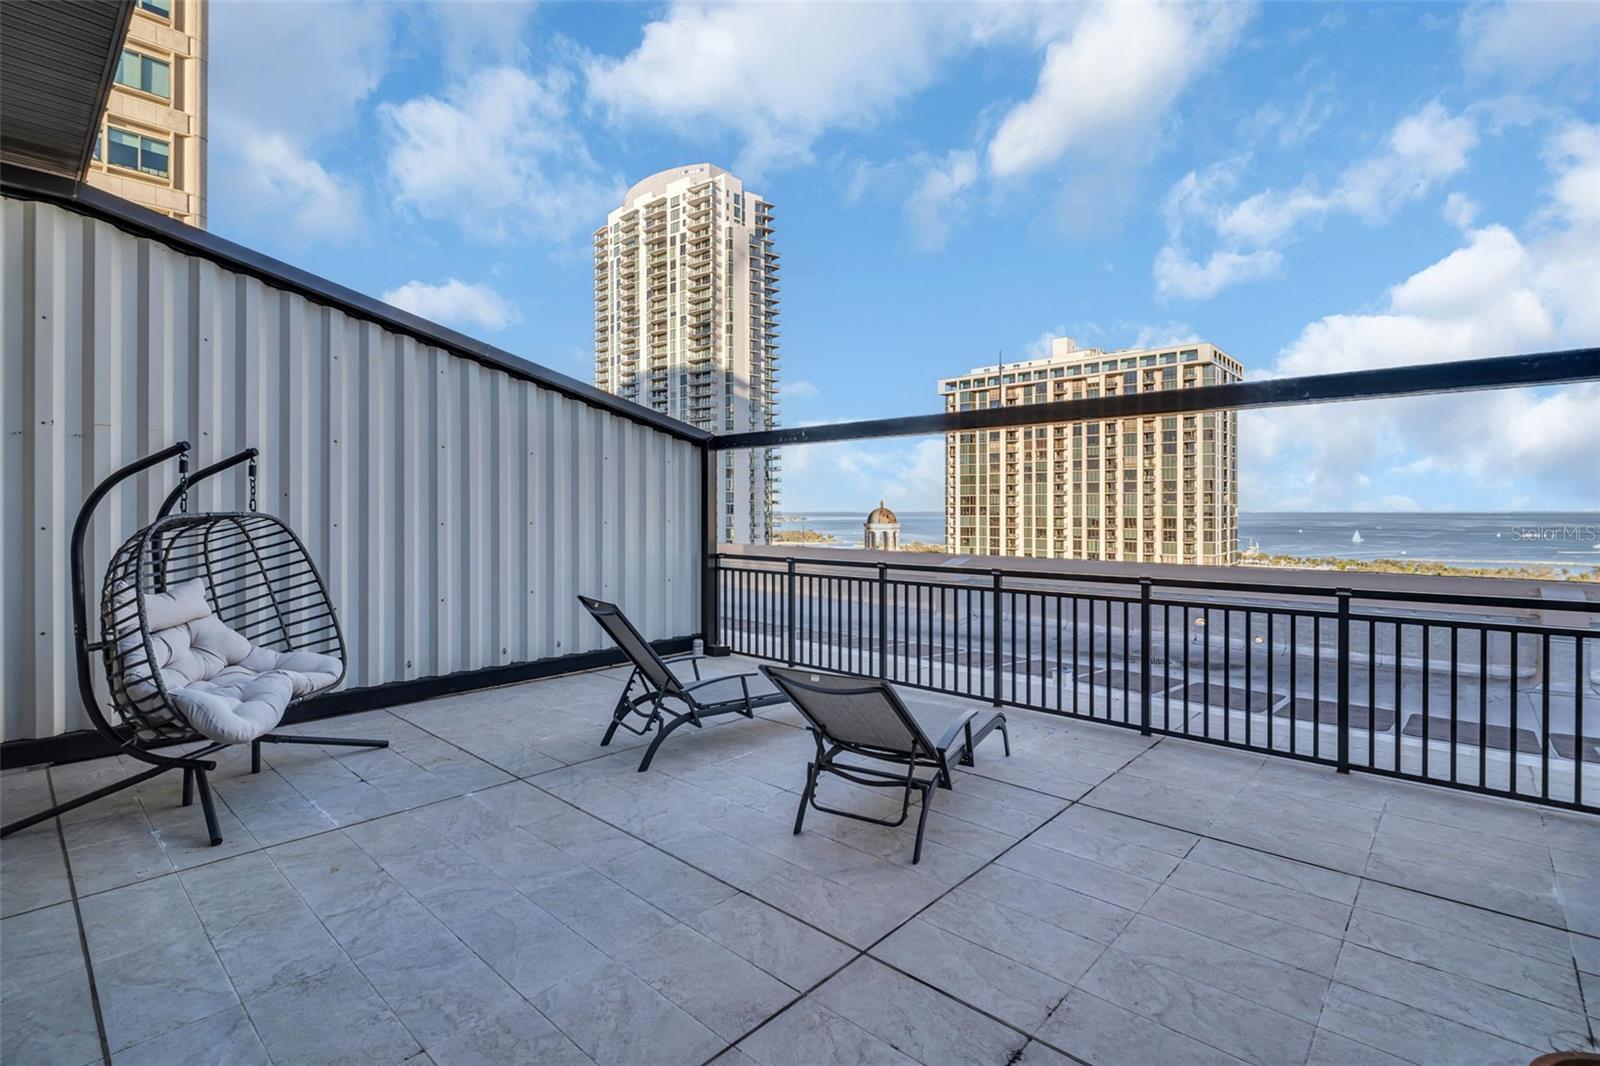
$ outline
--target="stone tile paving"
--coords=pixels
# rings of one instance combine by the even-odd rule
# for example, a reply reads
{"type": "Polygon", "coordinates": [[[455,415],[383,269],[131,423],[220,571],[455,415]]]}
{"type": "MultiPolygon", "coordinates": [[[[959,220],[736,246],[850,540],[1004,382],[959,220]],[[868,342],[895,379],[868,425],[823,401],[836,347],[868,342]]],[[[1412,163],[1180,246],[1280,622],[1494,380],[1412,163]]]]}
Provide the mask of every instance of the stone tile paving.
{"type": "MultiPolygon", "coordinates": [[[[320,722],[314,732],[388,737],[388,751],[282,747],[252,776],[243,751],[228,753],[215,779],[226,844],[208,848],[198,811],[178,807],[178,780],[166,777],[0,843],[0,1057],[8,1063],[721,1063],[729,1066],[834,1063],[1524,1063],[1546,1049],[1593,1049],[1600,1016],[1600,820],[1081,722],[1012,710],[1013,759],[992,740],[935,800],[922,864],[910,866],[911,834],[811,812],[802,835],[790,832],[811,743],[791,707],[677,733],[642,775],[636,737],[597,747],[623,676],[613,669],[320,722]]],[[[130,771],[125,760],[109,759],[0,778],[6,816],[94,789],[130,771]]],[[[887,796],[833,780],[822,798],[880,814],[898,809],[887,796]]],[[[907,692],[908,700],[956,708],[960,701],[907,692]]]]}

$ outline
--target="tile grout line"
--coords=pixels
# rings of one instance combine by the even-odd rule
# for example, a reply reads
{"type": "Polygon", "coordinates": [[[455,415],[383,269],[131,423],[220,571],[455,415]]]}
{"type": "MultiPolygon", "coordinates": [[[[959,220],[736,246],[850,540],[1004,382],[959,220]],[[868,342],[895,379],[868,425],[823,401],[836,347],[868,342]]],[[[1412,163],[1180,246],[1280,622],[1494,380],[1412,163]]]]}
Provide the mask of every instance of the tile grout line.
{"type": "MultiPolygon", "coordinates": [[[[1181,830],[1208,840],[1267,856],[1301,864],[1321,870],[1424,896],[1438,901],[1455,904],[1498,916],[1539,926],[1554,931],[1569,934],[1574,931],[1565,926],[1557,926],[1541,919],[1525,917],[1478,904],[1439,895],[1430,891],[1402,885],[1363,873],[1355,874],[1311,860],[1296,858],[1253,845],[1214,836],[1205,831],[1181,830]]],[[[1093,809],[1170,829],[1178,828],[1147,817],[1088,803],[1093,809]]]]}
{"type": "MultiPolygon", "coordinates": [[[[68,882],[70,900],[73,907],[79,942],[89,988],[91,1006],[96,1026],[103,1063],[107,1066],[111,1064],[109,1042],[91,957],[78,893],[60,815],[50,820],[54,825],[68,882]]],[[[52,806],[58,805],[52,771],[48,766],[45,771],[52,806]]]]}
{"type": "MultiPolygon", "coordinates": [[[[1065,800],[1063,807],[970,872],[952,884],[932,900],[864,948],[859,948],[854,956],[831,973],[808,989],[798,998],[751,1029],[728,1046],[732,1048],[758,1031],[796,1003],[810,996],[817,988],[862,958],[869,957],[875,962],[968,1008],[1023,1036],[1025,1041],[1012,1055],[1010,1061],[1015,1061],[1031,1042],[1038,1042],[1076,1062],[1084,1061],[1010,1023],[1005,1021],[947,991],[902,970],[893,964],[869,954],[876,947],[984,870],[994,865],[1000,858],[1050,824],[1075,805],[1102,783],[1109,779],[1156,744],[1152,744],[1131,755],[1119,768],[1108,772],[1102,780],[1087,790],[1076,800],[1065,800]]],[[[1045,1016],[1047,1021],[1055,1008],[1045,1016]]],[[[853,1020],[845,1018],[854,1026],[853,1020]]],[[[1051,797],[1059,800],[1063,797],[1051,797]]]]}
{"type": "MultiPolygon", "coordinates": [[[[206,928],[205,922],[200,915],[199,910],[194,904],[193,898],[190,894],[188,886],[179,871],[174,871],[173,875],[176,879],[180,890],[184,895],[208,944],[211,948],[213,955],[216,959],[218,967],[222,970],[224,976],[227,980],[236,1000],[236,1004],[247,1020],[255,1037],[270,1061],[272,1061],[271,1051],[267,1049],[265,1040],[262,1039],[254,1018],[245,1004],[245,997],[241,995],[231,975],[223,964],[215,942],[212,937],[210,930],[206,928]]],[[[215,1012],[211,1015],[205,1016],[208,1018],[224,1012],[227,1008],[221,1011],[215,1012]]],[[[162,1033],[151,1039],[159,1039],[168,1033],[162,1033]]],[[[179,1026],[169,1032],[175,1032],[180,1030],[185,1026],[179,1026]]],[[[262,848],[263,857],[270,863],[270,858],[266,857],[262,848]]],[[[239,854],[253,854],[252,851],[239,854]]],[[[202,1021],[206,1019],[198,1019],[195,1021],[202,1021]]],[[[236,856],[228,856],[231,858],[236,856]]]]}

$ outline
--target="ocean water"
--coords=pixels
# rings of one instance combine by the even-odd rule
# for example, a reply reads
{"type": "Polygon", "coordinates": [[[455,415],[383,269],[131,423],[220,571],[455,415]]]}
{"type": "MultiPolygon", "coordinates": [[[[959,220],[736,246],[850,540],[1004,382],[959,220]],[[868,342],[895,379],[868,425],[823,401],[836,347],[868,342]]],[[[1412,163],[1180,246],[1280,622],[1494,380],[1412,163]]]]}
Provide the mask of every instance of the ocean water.
{"type": "MultiPolygon", "coordinates": [[[[1240,550],[1256,545],[1265,553],[1301,557],[1334,557],[1352,559],[1407,559],[1481,566],[1553,565],[1576,569],[1600,566],[1600,512],[1540,513],[1330,513],[1255,512],[1239,515],[1240,550]]],[[[841,546],[862,546],[864,513],[813,512],[806,515],[780,515],[780,530],[805,529],[832,535],[841,546]]],[[[902,542],[943,543],[943,512],[899,512],[902,542]]]]}

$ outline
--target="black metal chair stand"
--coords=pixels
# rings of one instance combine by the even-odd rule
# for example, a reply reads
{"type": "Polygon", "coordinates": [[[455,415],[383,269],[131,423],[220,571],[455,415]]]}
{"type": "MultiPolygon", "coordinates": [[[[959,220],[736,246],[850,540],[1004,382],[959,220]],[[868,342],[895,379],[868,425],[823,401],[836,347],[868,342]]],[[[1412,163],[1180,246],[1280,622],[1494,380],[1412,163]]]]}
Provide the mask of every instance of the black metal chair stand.
{"type": "Polygon", "coordinates": [[[90,492],[74,523],[70,547],[71,592],[78,690],[94,727],[112,750],[152,766],[126,779],[0,827],[1,838],[178,769],[183,773],[181,803],[189,807],[198,793],[211,844],[223,843],[208,774],[216,769],[214,754],[236,743],[251,743],[253,772],[259,772],[261,743],[388,747],[388,741],[281,734],[268,731],[302,698],[335,687],[345,676],[345,644],[327,589],[299,538],[279,519],[255,512],[257,449],[249,449],[189,474],[185,441],[117,469],[90,492]],[[94,512],[112,488],[136,474],[176,458],[180,478],[151,523],[122,544],[108,568],[101,598],[100,639],[88,636],[84,546],[94,512]],[[171,513],[186,503],[188,490],[205,478],[248,462],[251,510],[237,513],[171,513]],[[89,659],[97,652],[104,662],[111,710],[109,718],[93,688],[89,659]],[[155,750],[194,742],[201,747],[177,754],[155,750]]]}
{"type": "Polygon", "coordinates": [[[752,718],[756,709],[786,701],[780,692],[751,692],[750,681],[761,677],[755,672],[700,678],[699,661],[706,657],[689,655],[663,659],[615,604],[579,595],[580,602],[629,660],[633,668],[616,705],[600,746],[609,746],[619,728],[640,736],[657,730],[638,767],[639,772],[647,771],[658,749],[667,736],[687,723],[701,729],[705,719],[732,713],[752,718]],[[707,689],[737,681],[739,694],[716,699],[704,698],[707,689]],[[668,663],[689,662],[696,680],[686,684],[678,678],[668,663]],[[671,710],[668,700],[683,708],[682,712],[671,710]],[[636,684],[643,688],[639,695],[632,695],[636,684]],[[635,726],[629,718],[637,718],[643,723],[635,726]]]}
{"type": "Polygon", "coordinates": [[[894,828],[906,822],[913,793],[920,793],[921,803],[912,862],[919,863],[931,798],[936,788],[952,789],[951,761],[973,766],[973,750],[991,731],[1000,730],[1006,756],[1011,755],[1005,715],[985,707],[959,713],[945,723],[939,740],[935,743],[888,682],[801,669],[762,665],[760,669],[806,718],[818,752],[807,768],[807,778],[796,815],[793,833],[800,834],[808,806],[830,814],[894,828]],[[902,808],[897,818],[884,819],[822,804],[816,800],[817,779],[825,772],[861,786],[903,789],[902,808]],[[841,762],[841,755],[861,761],[841,762]]]}

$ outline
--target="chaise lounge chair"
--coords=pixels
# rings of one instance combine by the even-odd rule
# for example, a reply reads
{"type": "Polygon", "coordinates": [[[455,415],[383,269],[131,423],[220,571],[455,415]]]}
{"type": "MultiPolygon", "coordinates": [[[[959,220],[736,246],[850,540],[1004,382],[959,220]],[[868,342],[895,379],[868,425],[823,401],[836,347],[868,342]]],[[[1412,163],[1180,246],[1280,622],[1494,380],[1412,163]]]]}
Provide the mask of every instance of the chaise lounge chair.
{"type": "Polygon", "coordinates": [[[578,599],[634,667],[613,711],[612,720],[600,744],[608,747],[619,727],[640,736],[659,728],[637,770],[646,772],[665,737],[686,723],[701,729],[706,718],[735,713],[751,718],[757,708],[784,702],[787,698],[752,672],[701,678],[699,661],[706,656],[686,655],[663,659],[615,604],[580,595],[578,599]],[[668,664],[688,662],[694,674],[694,682],[683,683],[668,664]],[[633,695],[635,684],[643,685],[641,694],[633,695]],[[629,721],[630,716],[643,720],[639,726],[629,721]],[[683,707],[682,712],[674,712],[669,704],[683,707]]]}
{"type": "Polygon", "coordinates": [[[993,730],[1000,729],[1007,757],[1011,754],[1005,715],[987,707],[958,713],[922,708],[914,715],[887,681],[829,674],[807,669],[764,666],[759,668],[805,717],[817,746],[817,758],[808,765],[807,781],[795,819],[794,834],[800,834],[808,805],[824,812],[895,828],[906,821],[913,790],[921,791],[922,802],[912,863],[919,863],[930,800],[935,787],[952,788],[951,760],[972,766],[974,747],[993,730]],[[905,789],[899,818],[882,819],[817,803],[815,793],[819,776],[826,771],[858,785],[905,789]]]}

